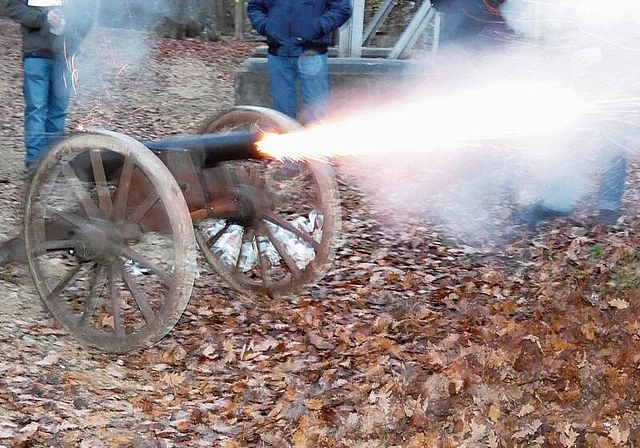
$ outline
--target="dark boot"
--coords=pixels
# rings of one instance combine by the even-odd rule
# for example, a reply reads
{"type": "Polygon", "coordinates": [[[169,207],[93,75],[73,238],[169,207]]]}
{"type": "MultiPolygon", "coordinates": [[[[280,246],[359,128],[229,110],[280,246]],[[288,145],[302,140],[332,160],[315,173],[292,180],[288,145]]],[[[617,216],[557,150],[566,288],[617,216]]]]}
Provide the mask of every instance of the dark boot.
{"type": "Polygon", "coordinates": [[[536,203],[523,211],[519,216],[521,220],[527,224],[529,230],[534,231],[536,230],[538,223],[556,218],[568,216],[571,212],[569,211],[562,211],[551,209],[539,203],[536,203]]]}

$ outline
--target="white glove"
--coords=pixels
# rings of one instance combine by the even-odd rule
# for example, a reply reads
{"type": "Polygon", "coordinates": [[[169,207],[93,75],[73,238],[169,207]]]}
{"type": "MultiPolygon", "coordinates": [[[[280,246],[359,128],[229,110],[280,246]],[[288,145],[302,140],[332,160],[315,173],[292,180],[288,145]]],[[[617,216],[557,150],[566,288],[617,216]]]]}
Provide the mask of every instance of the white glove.
{"type": "Polygon", "coordinates": [[[53,9],[48,12],[47,17],[47,21],[49,25],[50,32],[55,35],[60,35],[63,33],[66,23],[63,12],[59,9],[53,9]]]}

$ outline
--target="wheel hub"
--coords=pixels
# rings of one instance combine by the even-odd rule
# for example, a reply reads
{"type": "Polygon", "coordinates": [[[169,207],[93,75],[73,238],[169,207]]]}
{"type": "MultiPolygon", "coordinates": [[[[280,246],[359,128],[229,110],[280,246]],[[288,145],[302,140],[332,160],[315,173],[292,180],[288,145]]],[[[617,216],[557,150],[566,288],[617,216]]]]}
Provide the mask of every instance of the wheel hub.
{"type": "Polygon", "coordinates": [[[247,184],[238,185],[233,188],[233,195],[236,212],[231,220],[232,222],[245,227],[256,227],[260,225],[262,219],[266,212],[274,208],[273,202],[270,198],[268,193],[264,188],[260,188],[247,184]]]}
{"type": "Polygon", "coordinates": [[[111,262],[120,255],[124,242],[123,238],[117,230],[112,222],[103,220],[92,220],[90,224],[77,229],[74,235],[74,245],[76,256],[85,261],[96,261],[102,264],[107,264],[111,262]]]}

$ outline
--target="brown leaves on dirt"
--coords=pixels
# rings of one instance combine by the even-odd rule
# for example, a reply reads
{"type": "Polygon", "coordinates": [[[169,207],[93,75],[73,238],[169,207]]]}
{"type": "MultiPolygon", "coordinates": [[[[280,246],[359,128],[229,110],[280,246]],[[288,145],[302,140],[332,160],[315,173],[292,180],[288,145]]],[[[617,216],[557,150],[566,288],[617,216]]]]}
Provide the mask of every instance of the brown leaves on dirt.
{"type": "MultiPolygon", "coordinates": [[[[398,225],[380,217],[346,178],[342,178],[344,240],[331,271],[321,283],[289,300],[244,297],[224,289],[203,264],[188,308],[173,331],[155,347],[120,357],[81,347],[41,309],[25,268],[16,267],[0,283],[6,307],[0,317],[0,446],[23,447],[361,447],[623,447],[640,445],[640,328],[638,292],[640,273],[637,200],[624,203],[629,221],[609,230],[564,220],[544,225],[536,236],[517,227],[510,240],[497,243],[459,241],[427,219],[408,218],[398,225]]],[[[155,47],[153,62],[109,79],[102,79],[113,90],[89,103],[75,103],[70,113],[74,124],[91,118],[132,135],[145,137],[188,130],[200,117],[232,103],[231,73],[251,49],[244,42],[212,43],[163,41],[155,47]],[[221,83],[212,91],[209,82],[221,83]]],[[[18,77],[15,57],[0,65],[18,77]]],[[[630,192],[638,186],[637,166],[631,166],[630,192]]],[[[15,211],[17,202],[0,191],[0,198],[15,211]]],[[[13,154],[21,154],[18,138],[12,144],[13,154]]]]}
{"type": "MultiPolygon", "coordinates": [[[[131,355],[114,357],[90,350],[75,350],[72,338],[58,336],[67,353],[51,345],[30,370],[7,363],[0,398],[10,417],[2,420],[0,436],[15,446],[82,446],[83,440],[93,441],[85,446],[149,446],[416,447],[633,446],[640,442],[637,389],[640,354],[637,289],[618,282],[618,271],[637,270],[632,226],[610,231],[594,228],[579,247],[573,246],[567,222],[554,223],[535,236],[527,234],[514,243],[504,243],[478,258],[443,239],[436,227],[408,220],[405,227],[390,226],[368,217],[366,201],[345,187],[345,240],[332,271],[324,281],[289,301],[243,297],[221,289],[216,278],[204,273],[199,277],[187,311],[172,333],[156,346],[131,355]],[[426,248],[413,247],[419,233],[426,248]],[[371,298],[386,292],[390,296],[383,302],[371,298]],[[404,282],[410,271],[414,279],[409,286],[404,282]],[[628,242],[620,247],[618,237],[628,242]],[[611,261],[609,253],[620,254],[611,261]]],[[[45,329],[31,328],[32,337],[45,329]]]]}

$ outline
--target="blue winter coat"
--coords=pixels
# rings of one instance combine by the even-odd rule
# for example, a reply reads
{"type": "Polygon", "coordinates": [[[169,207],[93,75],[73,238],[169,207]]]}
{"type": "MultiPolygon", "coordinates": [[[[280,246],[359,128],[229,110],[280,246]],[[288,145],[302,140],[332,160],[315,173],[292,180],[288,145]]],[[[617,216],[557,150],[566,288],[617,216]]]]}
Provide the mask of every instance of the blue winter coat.
{"type": "Polygon", "coordinates": [[[266,36],[270,54],[279,56],[296,57],[301,55],[307,50],[314,50],[319,53],[326,53],[328,47],[331,43],[331,35],[350,18],[352,11],[350,0],[249,0],[247,9],[249,18],[254,28],[259,34],[266,36]]]}

